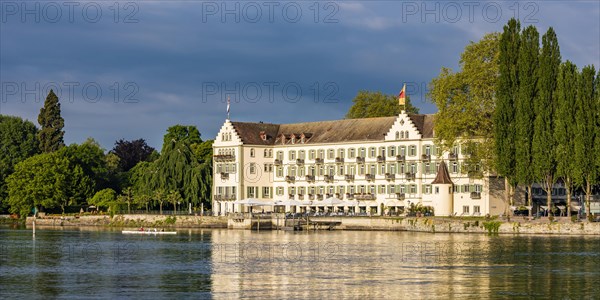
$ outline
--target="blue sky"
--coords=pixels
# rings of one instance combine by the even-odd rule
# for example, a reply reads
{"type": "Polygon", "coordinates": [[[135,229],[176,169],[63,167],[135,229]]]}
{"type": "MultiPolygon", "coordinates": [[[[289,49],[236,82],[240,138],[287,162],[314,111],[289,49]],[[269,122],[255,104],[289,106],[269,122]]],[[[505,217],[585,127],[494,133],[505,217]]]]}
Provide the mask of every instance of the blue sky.
{"type": "Polygon", "coordinates": [[[396,95],[406,81],[412,101],[425,113],[434,113],[436,109],[424,96],[427,85],[443,66],[456,69],[460,53],[470,41],[477,41],[486,33],[500,30],[510,17],[518,16],[524,26],[535,25],[542,34],[551,26],[557,31],[563,60],[569,59],[580,67],[590,64],[600,67],[600,1],[475,2],[471,1],[300,1],[285,2],[255,1],[147,1],[130,2],[94,1],[84,2],[38,1],[21,2],[0,0],[0,114],[20,116],[35,122],[49,88],[54,87],[61,99],[67,143],[79,143],[91,136],[109,151],[116,140],[144,138],[153,147],[160,148],[165,130],[175,124],[197,125],[204,139],[213,139],[226,117],[226,98],[231,97],[231,120],[279,123],[342,119],[359,90],[380,91],[396,95]]]}

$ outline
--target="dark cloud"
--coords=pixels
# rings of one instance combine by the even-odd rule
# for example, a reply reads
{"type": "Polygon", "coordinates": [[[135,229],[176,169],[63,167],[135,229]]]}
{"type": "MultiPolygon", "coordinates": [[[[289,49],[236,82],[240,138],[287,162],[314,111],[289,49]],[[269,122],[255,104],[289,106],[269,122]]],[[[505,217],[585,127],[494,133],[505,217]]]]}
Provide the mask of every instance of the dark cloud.
{"type": "MultiPolygon", "coordinates": [[[[273,14],[269,16],[268,2],[172,2],[149,1],[127,6],[129,2],[118,2],[119,14],[112,2],[80,2],[70,22],[65,8],[60,22],[51,23],[44,19],[53,16],[41,15],[38,23],[31,15],[23,22],[19,13],[7,14],[11,2],[3,2],[0,29],[0,80],[4,86],[15,83],[35,92],[26,94],[21,90],[0,103],[0,113],[18,115],[35,121],[44,97],[43,87],[53,81],[61,87],[67,142],[81,142],[88,137],[96,138],[105,148],[111,149],[115,140],[145,138],[153,147],[160,147],[166,127],[177,124],[197,125],[205,138],[213,138],[225,119],[227,90],[232,90],[232,119],[283,123],[342,118],[359,90],[377,90],[395,95],[406,81],[412,89],[411,99],[426,113],[434,113],[436,108],[425,100],[424,93],[428,82],[437,75],[442,66],[456,68],[460,53],[468,42],[478,40],[487,32],[500,31],[508,18],[516,13],[513,2],[489,2],[499,5],[502,15],[497,21],[483,15],[482,4],[474,10],[473,21],[469,20],[467,2],[413,2],[367,1],[319,2],[318,7],[312,2],[284,2],[273,8],[273,14]],[[99,3],[103,14],[96,23],[90,21],[93,9],[86,16],[80,9],[89,3],[99,3]],[[435,9],[439,5],[438,15],[423,15],[421,11],[409,14],[407,9],[435,9]],[[463,14],[455,23],[452,19],[452,3],[457,4],[463,14]],[[223,4],[229,9],[238,9],[237,13],[222,15],[223,4]],[[261,17],[256,17],[255,4],[261,7],[261,17]],[[296,23],[294,11],[299,6],[301,13],[296,23]],[[103,95],[95,100],[97,87],[103,95]],[[68,86],[78,83],[71,94],[68,86]],[[209,13],[216,5],[220,12],[209,13]]],[[[600,4],[594,2],[536,1],[529,8],[520,3],[519,12],[524,25],[535,24],[542,33],[551,25],[559,35],[563,57],[579,64],[600,64],[600,4]]],[[[43,4],[48,2],[29,1],[27,5],[43,4]]]]}

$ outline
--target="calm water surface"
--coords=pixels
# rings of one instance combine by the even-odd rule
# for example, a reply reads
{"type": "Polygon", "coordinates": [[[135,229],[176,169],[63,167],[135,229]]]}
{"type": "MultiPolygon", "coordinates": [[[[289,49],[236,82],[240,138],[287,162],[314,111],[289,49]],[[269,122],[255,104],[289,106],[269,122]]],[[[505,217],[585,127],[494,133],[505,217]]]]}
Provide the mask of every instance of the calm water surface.
{"type": "Polygon", "coordinates": [[[177,236],[131,236],[115,231],[92,228],[64,228],[37,230],[35,240],[30,230],[0,228],[0,299],[65,298],[161,298],[230,299],[245,298],[278,299],[352,298],[363,299],[499,299],[531,298],[552,299],[600,299],[600,241],[599,237],[503,236],[393,232],[365,232],[341,231],[300,233],[268,231],[261,232],[222,230],[178,230],[177,236]]]}

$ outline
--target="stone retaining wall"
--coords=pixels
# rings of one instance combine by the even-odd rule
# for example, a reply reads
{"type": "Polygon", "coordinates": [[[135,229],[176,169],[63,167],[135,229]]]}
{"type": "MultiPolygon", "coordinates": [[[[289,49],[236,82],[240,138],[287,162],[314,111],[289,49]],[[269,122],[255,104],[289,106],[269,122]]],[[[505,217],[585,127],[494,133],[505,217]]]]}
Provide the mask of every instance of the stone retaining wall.
{"type": "MultiPolygon", "coordinates": [[[[36,225],[47,226],[103,226],[126,227],[170,227],[193,228],[227,228],[227,217],[203,216],[186,216],[184,215],[178,216],[131,214],[132,215],[116,215],[112,218],[107,215],[72,217],[74,216],[60,217],[52,217],[36,218],[36,225]]],[[[33,217],[28,217],[26,221],[27,225],[31,225],[33,221],[33,217]]]]}

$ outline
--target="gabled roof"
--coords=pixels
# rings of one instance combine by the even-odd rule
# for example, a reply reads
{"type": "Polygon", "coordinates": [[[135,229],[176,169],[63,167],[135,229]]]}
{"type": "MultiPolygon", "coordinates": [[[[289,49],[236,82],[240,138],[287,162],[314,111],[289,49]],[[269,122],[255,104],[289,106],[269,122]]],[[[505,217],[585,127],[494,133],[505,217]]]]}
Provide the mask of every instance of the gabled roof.
{"type": "Polygon", "coordinates": [[[444,163],[443,159],[439,166],[437,172],[436,177],[432,183],[433,184],[453,184],[452,179],[451,181],[450,177],[445,161],[444,163]]]}
{"type": "MultiPolygon", "coordinates": [[[[387,133],[394,124],[398,116],[392,117],[367,118],[359,119],[349,119],[326,121],[285,124],[251,123],[245,122],[231,122],[231,123],[244,144],[259,145],[271,145],[284,143],[283,139],[285,138],[285,144],[291,144],[290,138],[293,134],[296,139],[296,144],[300,143],[299,139],[303,133],[305,136],[304,144],[338,143],[343,142],[380,141],[384,140],[387,133]],[[260,131],[264,131],[267,136],[267,140],[262,140],[260,136],[260,131]]],[[[433,136],[433,115],[408,115],[411,119],[424,138],[428,138],[433,136]]]]}
{"type": "Polygon", "coordinates": [[[428,114],[410,114],[412,115],[408,115],[411,120],[415,125],[417,129],[421,134],[423,138],[433,138],[433,123],[434,115],[428,114]]]}

